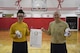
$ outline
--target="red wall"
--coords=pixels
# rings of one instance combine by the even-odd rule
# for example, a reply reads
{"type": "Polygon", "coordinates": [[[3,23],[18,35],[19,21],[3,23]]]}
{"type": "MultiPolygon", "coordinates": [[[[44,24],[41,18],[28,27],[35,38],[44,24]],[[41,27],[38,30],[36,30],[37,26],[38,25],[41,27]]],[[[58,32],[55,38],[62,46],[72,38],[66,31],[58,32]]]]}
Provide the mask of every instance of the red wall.
{"type": "Polygon", "coordinates": [[[9,29],[12,23],[16,22],[18,20],[14,18],[0,18],[0,30],[9,29]]]}
{"type": "MultiPolygon", "coordinates": [[[[54,20],[53,18],[26,18],[25,17],[24,22],[28,24],[29,28],[32,28],[30,27],[35,28],[39,28],[44,27],[46,30],[48,27],[50,22],[54,20]]],[[[0,18],[0,30],[2,30],[9,29],[11,25],[12,24],[18,20],[15,18],[0,18]]],[[[65,21],[65,18],[61,18],[61,19],[65,21]]],[[[80,28],[80,23],[79,24],[79,30],[80,28]]],[[[80,18],[79,21],[80,22],[80,18]]]]}

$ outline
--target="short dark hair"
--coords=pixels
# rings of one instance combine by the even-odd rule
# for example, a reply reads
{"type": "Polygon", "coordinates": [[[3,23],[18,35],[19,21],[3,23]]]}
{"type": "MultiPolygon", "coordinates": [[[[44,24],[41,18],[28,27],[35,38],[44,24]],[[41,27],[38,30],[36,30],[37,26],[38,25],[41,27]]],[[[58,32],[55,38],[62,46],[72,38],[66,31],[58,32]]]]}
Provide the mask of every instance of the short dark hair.
{"type": "Polygon", "coordinates": [[[21,9],[19,9],[17,13],[18,16],[18,13],[22,13],[25,14],[23,10],[21,9]]]}

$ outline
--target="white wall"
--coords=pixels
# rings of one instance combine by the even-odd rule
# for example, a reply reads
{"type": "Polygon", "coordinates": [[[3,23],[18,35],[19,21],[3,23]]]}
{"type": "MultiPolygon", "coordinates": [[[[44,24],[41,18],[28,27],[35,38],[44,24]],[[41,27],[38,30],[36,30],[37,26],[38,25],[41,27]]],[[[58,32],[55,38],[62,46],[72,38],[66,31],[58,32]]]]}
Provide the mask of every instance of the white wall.
{"type": "MultiPolygon", "coordinates": [[[[78,7],[80,4],[80,0],[64,0],[63,4],[62,2],[62,7],[65,8],[78,7]]],[[[17,0],[0,0],[0,8],[3,7],[13,7],[17,8],[17,6],[15,6],[15,1],[17,0]]],[[[46,0],[47,2],[46,6],[47,4],[47,8],[56,8],[58,4],[58,1],[56,0],[46,0]]],[[[22,0],[21,5],[23,8],[32,8],[32,0],[22,0]]],[[[74,13],[74,15],[76,10],[62,10],[61,14],[62,13],[66,14],[71,13],[71,14],[74,13]]],[[[4,10],[0,10],[2,12],[3,11],[3,13],[10,13],[8,14],[12,13],[16,14],[17,10],[4,10]]],[[[53,13],[55,11],[53,10],[44,12],[42,13],[53,13]]],[[[36,12],[30,11],[26,11],[24,12],[34,14],[36,12]]],[[[41,13],[43,12],[38,12],[38,14],[43,14],[41,13]]]]}
{"type": "MultiPolygon", "coordinates": [[[[76,5],[76,0],[64,0],[63,4],[62,2],[62,7],[76,7],[77,3],[76,5]]],[[[57,7],[58,5],[58,1],[56,0],[47,0],[47,6],[50,7],[57,7]]],[[[79,1],[78,0],[78,2],[79,2],[79,1]]]]}
{"type": "MultiPolygon", "coordinates": [[[[80,1],[78,0],[64,0],[64,2],[62,4],[63,7],[75,7],[79,4],[77,3],[80,3],[80,1]]],[[[15,7],[15,5],[14,5],[16,0],[0,0],[0,7],[15,7]]],[[[58,1],[56,0],[46,0],[47,2],[47,7],[57,7],[58,3],[58,1]]],[[[21,6],[24,7],[32,7],[32,0],[22,0],[21,2],[21,6]]]]}
{"type": "Polygon", "coordinates": [[[14,7],[15,0],[0,0],[0,7],[14,7]]]}
{"type": "MultiPolygon", "coordinates": [[[[15,4],[16,0],[0,0],[0,7],[16,7],[15,4]]],[[[31,7],[31,0],[22,0],[21,2],[21,6],[24,7],[31,7]]]]}

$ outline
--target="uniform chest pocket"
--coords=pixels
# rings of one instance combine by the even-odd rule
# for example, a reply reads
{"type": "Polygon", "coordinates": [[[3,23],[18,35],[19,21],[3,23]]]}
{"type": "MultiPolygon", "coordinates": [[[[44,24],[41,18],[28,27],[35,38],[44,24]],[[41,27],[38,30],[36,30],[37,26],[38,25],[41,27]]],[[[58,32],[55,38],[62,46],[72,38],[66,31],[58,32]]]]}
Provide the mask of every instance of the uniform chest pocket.
{"type": "Polygon", "coordinates": [[[60,26],[58,27],[59,31],[60,32],[64,32],[65,28],[64,26],[60,26]]]}

